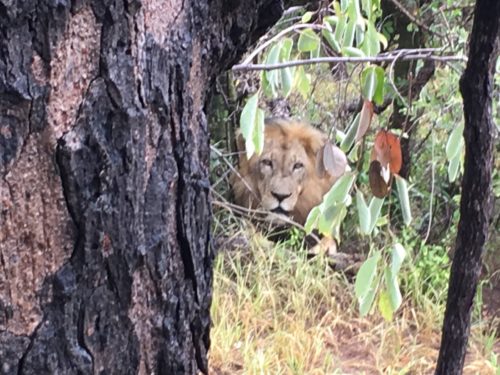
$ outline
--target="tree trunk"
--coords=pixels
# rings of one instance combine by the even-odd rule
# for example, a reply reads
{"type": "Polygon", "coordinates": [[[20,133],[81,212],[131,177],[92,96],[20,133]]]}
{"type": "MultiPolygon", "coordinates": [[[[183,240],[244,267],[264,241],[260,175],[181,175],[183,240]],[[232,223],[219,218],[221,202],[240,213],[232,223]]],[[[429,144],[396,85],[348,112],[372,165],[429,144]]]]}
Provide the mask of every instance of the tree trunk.
{"type": "Polygon", "coordinates": [[[471,312],[481,267],[481,260],[488,233],[488,227],[492,206],[492,188],[493,144],[494,126],[491,114],[493,77],[500,39],[499,29],[500,15],[500,2],[496,0],[477,0],[471,35],[469,57],[466,69],[460,81],[460,90],[463,96],[465,124],[464,135],[466,148],[459,223],[454,257],[451,270],[447,304],[443,325],[442,338],[436,373],[445,375],[461,374],[463,367],[470,327],[471,312]]]}
{"type": "Polygon", "coordinates": [[[19,2],[0,1],[0,374],[193,374],[207,371],[210,317],[212,252],[209,245],[210,214],[208,169],[209,137],[204,110],[208,91],[215,76],[235,62],[249,45],[281,16],[282,0],[142,0],[83,0],[67,1],[31,0],[19,2]]]}

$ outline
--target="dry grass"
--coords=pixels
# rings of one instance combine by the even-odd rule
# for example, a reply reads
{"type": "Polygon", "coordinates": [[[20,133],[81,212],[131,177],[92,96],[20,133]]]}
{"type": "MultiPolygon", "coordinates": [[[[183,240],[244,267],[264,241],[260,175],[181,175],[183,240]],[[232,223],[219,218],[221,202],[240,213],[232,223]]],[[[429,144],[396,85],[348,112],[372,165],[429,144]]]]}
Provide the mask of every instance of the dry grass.
{"type": "MultiPolygon", "coordinates": [[[[212,374],[432,374],[438,354],[443,305],[420,297],[417,308],[412,300],[407,300],[392,322],[385,322],[376,312],[367,318],[359,318],[353,295],[353,286],[342,275],[332,271],[325,260],[319,257],[309,261],[303,253],[292,250],[288,244],[277,245],[266,240],[261,234],[240,232],[239,236],[245,236],[243,248],[223,252],[218,256],[214,272],[214,289],[212,309],[213,325],[211,333],[210,369],[212,374]]],[[[494,352],[500,345],[492,320],[473,326],[464,374],[495,374],[494,352]]]]}

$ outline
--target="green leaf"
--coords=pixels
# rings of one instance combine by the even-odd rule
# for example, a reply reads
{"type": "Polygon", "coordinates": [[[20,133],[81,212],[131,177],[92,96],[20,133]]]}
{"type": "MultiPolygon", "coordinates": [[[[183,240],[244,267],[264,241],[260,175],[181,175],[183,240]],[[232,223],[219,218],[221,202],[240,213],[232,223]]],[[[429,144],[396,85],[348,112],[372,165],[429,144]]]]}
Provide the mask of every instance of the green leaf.
{"type": "Polygon", "coordinates": [[[461,123],[460,125],[454,128],[449,137],[446,147],[446,155],[449,160],[453,159],[461,150],[463,145],[463,139],[464,123],[461,123]]]}
{"type": "Polygon", "coordinates": [[[293,40],[290,38],[286,38],[281,41],[280,58],[281,62],[286,62],[290,60],[291,51],[293,46],[293,40]]]}
{"type": "Polygon", "coordinates": [[[322,33],[323,37],[327,40],[328,43],[336,53],[341,51],[340,45],[335,39],[334,35],[331,31],[324,29],[323,28],[322,33]]]}
{"type": "Polygon", "coordinates": [[[357,114],[355,118],[349,127],[346,133],[346,135],[341,144],[340,147],[342,151],[347,152],[349,151],[354,143],[356,134],[357,134],[359,126],[360,114],[357,114]]]}
{"type": "Polygon", "coordinates": [[[295,73],[295,77],[294,84],[297,89],[304,99],[307,99],[311,89],[310,80],[307,74],[306,74],[303,66],[299,66],[296,70],[295,73]]]}
{"type": "Polygon", "coordinates": [[[300,34],[297,47],[299,51],[304,52],[308,52],[313,51],[317,49],[320,42],[320,39],[316,33],[311,29],[307,29],[303,31],[300,34]]]}
{"type": "Polygon", "coordinates": [[[375,56],[379,54],[380,50],[380,43],[377,30],[376,30],[374,25],[369,21],[366,33],[365,33],[363,41],[360,47],[363,52],[364,52],[366,56],[375,56]]]}
{"type": "Polygon", "coordinates": [[[253,140],[255,151],[259,156],[262,152],[264,147],[264,134],[265,118],[265,114],[263,110],[259,108],[257,108],[256,114],[254,131],[253,136],[253,140]]]}
{"type": "Polygon", "coordinates": [[[321,212],[319,206],[317,206],[312,209],[308,215],[304,228],[307,234],[310,234],[315,226],[319,216],[321,212]]]}
{"type": "Polygon", "coordinates": [[[337,13],[339,19],[335,29],[334,37],[338,44],[342,46],[342,42],[344,35],[345,31],[347,22],[347,17],[339,13],[337,13]]]}
{"type": "Polygon", "coordinates": [[[348,194],[357,175],[353,172],[345,174],[337,180],[333,186],[327,194],[323,197],[323,203],[326,208],[336,205],[345,201],[348,194]]]}
{"type": "Polygon", "coordinates": [[[406,251],[403,246],[399,243],[397,243],[393,245],[393,246],[391,254],[391,271],[393,275],[397,275],[406,256],[406,251]]]}
{"type": "Polygon", "coordinates": [[[380,212],[384,202],[384,199],[381,199],[373,196],[369,206],[371,222],[370,227],[369,233],[371,233],[375,227],[380,214],[380,212]]]}
{"type": "Polygon", "coordinates": [[[245,105],[242,111],[240,119],[240,126],[243,137],[247,140],[252,138],[255,121],[258,103],[258,92],[251,96],[248,100],[245,105]]]}
{"type": "Polygon", "coordinates": [[[370,289],[366,296],[366,297],[361,300],[359,300],[359,305],[360,303],[359,309],[361,317],[363,317],[367,315],[370,311],[374,301],[375,297],[376,290],[374,289],[370,289]]]}
{"type": "Polygon", "coordinates": [[[363,196],[362,192],[358,189],[356,193],[356,204],[358,212],[360,227],[361,233],[367,236],[370,232],[371,221],[370,212],[368,207],[363,196]]]}
{"type": "Polygon", "coordinates": [[[333,27],[338,24],[339,20],[339,17],[337,16],[327,16],[323,19],[325,26],[329,25],[329,26],[333,27]],[[326,25],[325,23],[326,21],[326,25]]]}
{"type": "Polygon", "coordinates": [[[293,85],[293,76],[291,68],[285,68],[280,70],[281,76],[282,92],[284,97],[286,98],[291,93],[293,85]]]}
{"type": "Polygon", "coordinates": [[[385,283],[389,294],[389,298],[394,312],[399,308],[402,302],[402,298],[399,286],[396,275],[395,276],[387,266],[384,272],[385,283]]]}
{"type": "Polygon", "coordinates": [[[265,96],[268,97],[273,97],[274,95],[274,89],[268,81],[266,71],[262,71],[261,74],[261,84],[262,90],[265,96]]]}
{"type": "Polygon", "coordinates": [[[304,14],[302,17],[301,22],[304,23],[308,23],[311,19],[314,13],[314,12],[309,11],[305,13],[304,14]]]}
{"type": "Polygon", "coordinates": [[[456,156],[449,160],[448,171],[448,177],[450,182],[453,182],[457,178],[460,165],[460,158],[461,156],[459,152],[456,156]]]}
{"type": "Polygon", "coordinates": [[[340,240],[340,227],[347,213],[347,209],[345,205],[343,204],[342,204],[338,206],[338,210],[335,215],[334,219],[332,223],[331,231],[330,233],[332,237],[338,240],[340,240]]]}
{"type": "Polygon", "coordinates": [[[362,8],[365,12],[368,19],[370,20],[372,12],[372,4],[371,0],[362,0],[362,8]]]}
{"type": "MultiPolygon", "coordinates": [[[[281,44],[279,43],[273,46],[270,51],[267,57],[266,62],[267,65],[279,63],[280,56],[281,44]]],[[[275,90],[279,83],[279,77],[280,79],[279,72],[276,70],[266,71],[266,77],[271,87],[273,92],[274,97],[275,90]]]]}
{"type": "Polygon", "coordinates": [[[394,313],[390,299],[389,292],[388,294],[387,290],[383,290],[379,295],[378,306],[380,312],[382,316],[385,320],[389,322],[392,321],[393,317],[393,313],[394,313]]]}
{"type": "Polygon", "coordinates": [[[343,47],[352,47],[354,40],[355,33],[356,21],[355,19],[351,18],[348,22],[345,31],[344,38],[342,44],[343,47]]]}
{"type": "Polygon", "coordinates": [[[364,39],[365,31],[364,23],[360,24],[356,24],[355,33],[356,45],[359,47],[364,39]]]}
{"type": "Polygon", "coordinates": [[[365,55],[363,51],[355,47],[343,47],[342,49],[342,53],[344,56],[351,57],[365,57],[365,55]]]}
{"type": "Polygon", "coordinates": [[[324,210],[319,217],[318,224],[318,230],[321,234],[326,235],[331,235],[332,229],[337,217],[341,211],[341,205],[334,205],[332,206],[324,207],[324,210]]]}
{"type": "Polygon", "coordinates": [[[321,51],[321,43],[318,43],[318,45],[316,49],[312,51],[310,51],[310,57],[311,59],[315,58],[320,57],[321,51]]]}
{"type": "Polygon", "coordinates": [[[384,71],[381,67],[372,65],[365,68],[362,74],[361,78],[362,90],[362,94],[364,98],[370,101],[373,101],[380,106],[383,102],[384,78],[384,71]]]}
{"type": "Polygon", "coordinates": [[[408,226],[412,220],[412,216],[411,211],[409,199],[408,188],[406,180],[398,175],[395,175],[395,177],[398,193],[399,198],[401,206],[403,218],[405,225],[408,226]]]}
{"type": "Polygon", "coordinates": [[[264,112],[258,108],[258,92],[249,98],[242,111],[240,119],[240,124],[241,132],[245,140],[245,146],[248,160],[256,151],[259,155],[263,150],[264,138],[264,112]]]}
{"type": "Polygon", "coordinates": [[[358,300],[362,300],[366,298],[371,289],[374,289],[373,285],[375,280],[375,277],[377,273],[377,265],[380,258],[380,253],[376,252],[372,256],[366,259],[361,266],[356,276],[355,287],[355,294],[358,300]]]}

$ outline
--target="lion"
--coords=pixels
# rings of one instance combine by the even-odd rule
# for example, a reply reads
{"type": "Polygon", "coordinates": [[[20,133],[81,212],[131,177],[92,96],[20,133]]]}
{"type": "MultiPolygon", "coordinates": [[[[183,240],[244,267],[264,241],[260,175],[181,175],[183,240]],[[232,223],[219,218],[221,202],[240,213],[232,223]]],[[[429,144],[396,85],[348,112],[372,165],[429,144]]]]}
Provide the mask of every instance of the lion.
{"type": "Polygon", "coordinates": [[[250,209],[261,209],[286,216],[303,225],[311,209],[321,203],[323,197],[335,183],[336,179],[327,173],[322,173],[318,165],[318,156],[328,139],[324,133],[303,122],[279,118],[271,118],[265,120],[265,132],[263,153],[259,156],[254,154],[251,158],[247,160],[242,137],[238,137],[239,164],[238,173],[231,176],[231,184],[236,204],[250,209]]]}

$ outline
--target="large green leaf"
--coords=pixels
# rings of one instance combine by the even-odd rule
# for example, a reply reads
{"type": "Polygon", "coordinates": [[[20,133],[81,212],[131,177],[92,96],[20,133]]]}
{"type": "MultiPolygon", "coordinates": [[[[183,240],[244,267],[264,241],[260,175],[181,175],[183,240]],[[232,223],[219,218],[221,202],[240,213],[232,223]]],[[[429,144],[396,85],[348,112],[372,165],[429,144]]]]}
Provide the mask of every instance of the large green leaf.
{"type": "Polygon", "coordinates": [[[339,45],[343,45],[343,39],[347,23],[347,17],[339,13],[337,13],[337,14],[339,18],[338,22],[335,28],[334,37],[337,42],[339,45]]]}
{"type": "Polygon", "coordinates": [[[263,110],[259,108],[257,108],[255,120],[255,124],[254,128],[253,137],[252,137],[255,151],[259,156],[262,152],[264,147],[264,134],[265,118],[265,114],[263,110]]]}
{"type": "Polygon", "coordinates": [[[368,207],[363,196],[362,192],[358,189],[356,193],[356,205],[357,207],[360,226],[360,230],[362,234],[366,235],[370,233],[371,220],[369,208],[368,207]]]}
{"type": "Polygon", "coordinates": [[[365,57],[365,56],[364,52],[360,49],[355,47],[343,47],[342,50],[341,49],[343,55],[349,57],[365,57]]]}
{"type": "Polygon", "coordinates": [[[376,198],[378,197],[372,197],[372,199],[369,206],[371,222],[370,227],[369,233],[371,233],[375,227],[380,214],[381,209],[383,205],[384,199],[376,198]]]}
{"type": "Polygon", "coordinates": [[[333,205],[328,207],[324,206],[323,211],[319,217],[318,222],[318,230],[321,234],[330,236],[338,215],[341,213],[341,205],[333,205]]]}
{"type": "Polygon", "coordinates": [[[409,199],[408,188],[406,180],[398,175],[395,175],[397,189],[401,207],[404,223],[408,226],[412,220],[412,216],[411,211],[409,199]]]}
{"type": "Polygon", "coordinates": [[[334,34],[331,31],[324,29],[323,28],[322,33],[323,37],[327,40],[328,43],[332,48],[337,53],[341,51],[340,45],[335,38],[334,34]]]}
{"type": "Polygon", "coordinates": [[[364,36],[363,41],[360,47],[366,56],[375,56],[379,54],[380,50],[380,43],[377,30],[375,28],[374,23],[368,22],[367,30],[364,36]]]}
{"type": "Polygon", "coordinates": [[[378,307],[381,314],[383,318],[387,321],[392,321],[393,317],[394,310],[393,310],[389,294],[387,290],[383,290],[379,295],[378,307]]]}
{"type": "Polygon", "coordinates": [[[448,172],[448,177],[450,182],[453,182],[457,178],[459,170],[460,164],[460,160],[461,156],[459,152],[458,154],[454,156],[450,161],[449,159],[448,172]]]}
{"type": "Polygon", "coordinates": [[[354,143],[356,135],[358,132],[360,116],[358,113],[349,127],[346,133],[346,135],[341,143],[340,147],[342,151],[347,152],[349,151],[354,143]]]}
{"type": "Polygon", "coordinates": [[[363,299],[359,300],[359,309],[361,317],[363,317],[367,315],[370,311],[374,301],[376,292],[376,289],[372,288],[374,289],[370,289],[366,296],[363,299]]]}
{"type": "Polygon", "coordinates": [[[318,35],[311,29],[307,29],[303,31],[300,34],[297,47],[299,51],[304,52],[309,52],[313,51],[317,49],[320,43],[320,39],[318,35]]]}
{"type": "Polygon", "coordinates": [[[384,76],[384,70],[380,67],[371,65],[364,69],[361,76],[362,92],[363,97],[367,100],[373,101],[379,105],[383,104],[384,76]]]}
{"type": "Polygon", "coordinates": [[[361,266],[356,276],[355,287],[355,294],[358,300],[363,300],[374,287],[374,283],[377,272],[377,265],[380,258],[380,252],[375,252],[372,256],[366,259],[361,266]]]}
{"type": "Polygon", "coordinates": [[[333,186],[327,194],[323,197],[323,203],[326,208],[333,206],[337,204],[345,202],[356,176],[355,172],[350,172],[345,174],[337,180],[333,186]]]}
{"type": "Polygon", "coordinates": [[[353,45],[355,35],[356,25],[356,20],[351,18],[350,18],[347,24],[345,31],[344,38],[342,42],[342,47],[352,47],[353,45]]]}
{"type": "Polygon", "coordinates": [[[366,15],[369,21],[371,19],[372,9],[372,1],[370,0],[362,0],[362,8],[366,14],[366,15]]]}
{"type": "Polygon", "coordinates": [[[303,66],[299,66],[295,71],[294,84],[298,91],[302,96],[306,100],[311,90],[310,77],[306,74],[303,66]]]}
{"type": "Polygon", "coordinates": [[[462,149],[463,145],[463,137],[464,125],[462,122],[460,125],[454,128],[449,137],[446,147],[446,155],[449,160],[453,159],[462,149]]]}
{"type": "Polygon", "coordinates": [[[260,154],[263,148],[264,130],[264,112],[258,108],[258,92],[249,98],[242,111],[240,119],[240,124],[241,132],[245,140],[245,146],[248,159],[256,152],[260,154]]]}
{"type": "Polygon", "coordinates": [[[397,279],[397,276],[392,273],[389,267],[385,267],[384,276],[386,287],[388,291],[391,304],[394,311],[398,309],[402,302],[402,298],[399,286],[397,279]]]}
{"type": "Polygon", "coordinates": [[[319,215],[321,214],[320,208],[321,207],[317,206],[312,209],[308,215],[306,222],[304,226],[306,233],[311,233],[313,229],[316,225],[318,220],[319,215]]]}
{"type": "Polygon", "coordinates": [[[394,244],[391,252],[391,271],[393,275],[397,275],[406,256],[406,251],[403,246],[399,243],[395,243],[397,244],[394,244]]]}
{"type": "Polygon", "coordinates": [[[308,11],[307,12],[306,11],[302,17],[301,22],[304,23],[308,23],[311,19],[314,14],[314,12],[308,11]]]}
{"type": "Polygon", "coordinates": [[[255,125],[255,119],[258,106],[258,93],[256,93],[248,99],[242,111],[240,119],[240,125],[241,131],[243,136],[246,140],[251,138],[253,134],[253,130],[255,125]]]}
{"type": "MultiPolygon", "coordinates": [[[[280,57],[281,43],[277,43],[270,50],[266,59],[266,64],[269,65],[279,63],[280,57]]],[[[275,91],[279,84],[279,78],[280,78],[278,70],[271,70],[266,72],[266,77],[268,82],[271,87],[274,96],[275,91]]]]}

